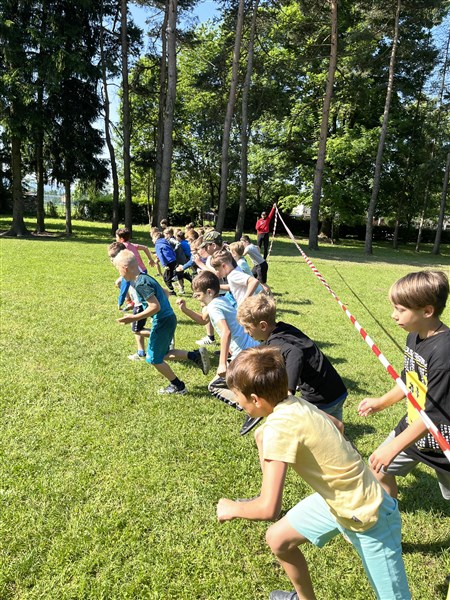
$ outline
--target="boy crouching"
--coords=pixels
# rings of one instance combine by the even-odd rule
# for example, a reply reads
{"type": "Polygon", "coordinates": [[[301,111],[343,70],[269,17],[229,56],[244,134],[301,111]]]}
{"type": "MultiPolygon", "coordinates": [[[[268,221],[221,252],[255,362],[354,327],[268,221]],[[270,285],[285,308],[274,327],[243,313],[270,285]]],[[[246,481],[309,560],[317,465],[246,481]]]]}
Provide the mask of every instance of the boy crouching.
{"type": "Polygon", "coordinates": [[[401,546],[401,522],[396,500],[392,499],[382,488],[353,446],[345,439],[327,416],[303,399],[288,395],[287,375],[282,356],[277,348],[260,347],[242,351],[230,365],[227,374],[227,384],[233,391],[239,403],[251,417],[267,417],[266,422],[255,433],[263,475],[260,496],[245,503],[222,498],[217,505],[217,515],[220,522],[240,518],[259,520],[275,520],[280,512],[285,478],[288,464],[317,492],[301,501],[267,531],[266,540],[295,587],[295,592],[273,591],[270,600],[314,600],[315,596],[307,564],[299,546],[309,542],[321,547],[341,532],[359,554],[370,582],[379,600],[396,599],[407,600],[411,598],[404,568],[401,546]]]}

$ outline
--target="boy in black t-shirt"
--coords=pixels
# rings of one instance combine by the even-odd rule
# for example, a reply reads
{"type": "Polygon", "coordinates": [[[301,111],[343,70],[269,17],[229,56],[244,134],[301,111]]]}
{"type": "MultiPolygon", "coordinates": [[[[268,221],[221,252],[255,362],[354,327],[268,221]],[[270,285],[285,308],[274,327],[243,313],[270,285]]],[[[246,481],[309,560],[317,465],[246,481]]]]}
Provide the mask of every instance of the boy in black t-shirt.
{"type": "MultiPolygon", "coordinates": [[[[392,316],[398,326],[408,332],[405,351],[402,379],[421,407],[439,429],[444,438],[450,443],[450,330],[439,318],[445,307],[449,291],[448,277],[443,272],[423,271],[409,274],[397,281],[391,288],[389,294],[393,309],[392,316]]],[[[413,406],[408,403],[408,412],[384,442],[371,456],[369,461],[375,475],[389,494],[395,498],[398,492],[396,476],[406,476],[420,461],[435,469],[443,498],[450,500],[450,464],[413,406]]],[[[357,408],[360,415],[367,416],[380,411],[403,399],[404,394],[400,387],[396,386],[380,398],[365,398],[357,408]]]]}
{"type": "Polygon", "coordinates": [[[341,378],[331,363],[317,346],[305,333],[293,326],[282,322],[276,322],[276,304],[272,298],[263,294],[259,294],[246,299],[239,307],[237,312],[238,320],[250,336],[259,341],[263,341],[266,345],[278,347],[284,359],[288,376],[288,389],[290,395],[295,395],[297,390],[301,393],[301,397],[326,413],[342,422],[343,405],[348,393],[346,387],[341,378]]]}

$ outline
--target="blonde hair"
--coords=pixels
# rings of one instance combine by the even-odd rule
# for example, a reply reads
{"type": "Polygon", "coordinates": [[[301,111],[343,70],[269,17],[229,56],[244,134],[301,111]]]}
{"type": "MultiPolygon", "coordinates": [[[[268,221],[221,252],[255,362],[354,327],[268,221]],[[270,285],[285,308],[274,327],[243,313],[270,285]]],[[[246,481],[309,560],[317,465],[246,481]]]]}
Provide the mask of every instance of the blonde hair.
{"type": "Polygon", "coordinates": [[[134,255],[131,251],[127,250],[121,250],[113,260],[114,266],[122,266],[128,268],[138,268],[138,264],[136,259],[134,255]]]}
{"type": "Polygon", "coordinates": [[[415,309],[422,308],[429,305],[433,307],[435,316],[440,316],[445,308],[447,299],[449,294],[449,282],[446,274],[440,271],[422,271],[407,274],[392,285],[389,291],[389,295],[390,301],[394,304],[399,304],[409,309],[415,309]]]}
{"type": "Polygon", "coordinates": [[[244,253],[245,249],[245,247],[243,243],[239,241],[235,242],[234,242],[229,245],[230,253],[238,255],[236,256],[242,257],[244,253]]]}
{"type": "Polygon", "coordinates": [[[164,229],[163,234],[166,235],[170,235],[172,238],[174,235],[174,231],[172,227],[168,227],[164,229]]]}
{"type": "Polygon", "coordinates": [[[276,321],[276,304],[273,298],[268,296],[265,294],[258,294],[249,297],[240,304],[237,310],[237,318],[239,323],[244,326],[247,325],[258,325],[261,321],[265,321],[269,325],[275,325],[276,321]]]}
{"type": "Polygon", "coordinates": [[[244,350],[231,362],[227,370],[226,382],[229,389],[239,391],[248,399],[253,393],[264,399],[274,407],[288,396],[288,379],[284,360],[278,347],[272,347],[260,346],[244,350]]]}

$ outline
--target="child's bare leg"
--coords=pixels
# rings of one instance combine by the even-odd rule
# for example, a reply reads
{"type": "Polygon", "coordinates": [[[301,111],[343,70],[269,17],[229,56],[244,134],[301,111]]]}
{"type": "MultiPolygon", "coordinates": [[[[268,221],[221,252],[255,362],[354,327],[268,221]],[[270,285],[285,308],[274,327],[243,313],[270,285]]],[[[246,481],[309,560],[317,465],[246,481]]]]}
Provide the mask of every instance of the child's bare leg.
{"type": "Polygon", "coordinates": [[[303,555],[298,546],[309,541],[299,533],[289,524],[288,520],[284,517],[268,529],[266,535],[266,540],[272,551],[275,555],[291,581],[297,593],[299,600],[316,600],[307,564],[303,555]]]}
{"type": "Polygon", "coordinates": [[[179,350],[173,349],[174,350],[169,350],[169,352],[165,355],[164,360],[187,360],[188,358],[188,351],[183,350],[179,350]]]}
{"type": "Polygon", "coordinates": [[[167,363],[163,362],[161,363],[152,365],[157,369],[157,371],[169,380],[170,382],[177,378],[176,377],[176,376],[171,368],[167,363]]]}
{"type": "Polygon", "coordinates": [[[145,355],[146,347],[146,338],[148,338],[150,334],[150,330],[149,330],[144,329],[140,331],[135,333],[135,337],[137,345],[137,350],[143,352],[145,355]]]}
{"type": "Polygon", "coordinates": [[[376,473],[377,472],[372,471],[374,475],[388,494],[393,498],[397,499],[398,493],[398,488],[395,476],[388,474],[380,472],[376,473]]]}

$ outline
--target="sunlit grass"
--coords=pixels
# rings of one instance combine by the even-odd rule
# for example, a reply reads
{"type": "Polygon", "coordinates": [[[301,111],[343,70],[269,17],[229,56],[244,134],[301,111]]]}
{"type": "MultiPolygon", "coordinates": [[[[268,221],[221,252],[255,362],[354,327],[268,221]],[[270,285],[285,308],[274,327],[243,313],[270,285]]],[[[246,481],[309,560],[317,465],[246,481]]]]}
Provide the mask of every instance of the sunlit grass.
{"type": "MultiPolygon", "coordinates": [[[[2,417],[0,423],[0,599],[133,599],[137,598],[262,599],[274,588],[289,589],[289,583],[264,544],[265,523],[233,522],[219,526],[215,517],[215,505],[220,496],[241,497],[256,495],[261,478],[252,437],[238,436],[243,417],[210,397],[205,389],[209,379],[188,364],[174,364],[175,372],[186,381],[190,394],[176,399],[157,396],[156,390],[165,382],[147,364],[128,362],[127,355],[135,350],[130,328],[117,325],[115,272],[106,256],[106,246],[112,239],[108,224],[74,222],[74,239],[1,239],[2,417]]],[[[367,421],[359,418],[355,409],[363,396],[381,394],[393,383],[334,300],[309,269],[290,240],[285,237],[276,241],[268,275],[279,305],[281,319],[298,326],[316,340],[341,373],[351,391],[344,414],[347,432],[366,458],[383,439],[405,411],[400,405],[367,421]]],[[[449,248],[444,246],[441,257],[433,257],[426,248],[418,255],[409,248],[395,252],[384,244],[376,245],[374,259],[365,258],[361,243],[350,241],[310,254],[315,265],[397,369],[401,370],[404,335],[391,323],[387,291],[394,280],[412,270],[429,266],[450,269],[449,248]]],[[[450,570],[449,544],[450,514],[431,471],[422,468],[401,482],[400,502],[404,526],[405,562],[414,598],[445,598],[444,577],[450,570]]],[[[346,542],[338,538],[321,551],[311,548],[307,552],[319,598],[364,600],[373,597],[356,554],[346,542]]],[[[190,349],[204,332],[178,313],[177,347],[190,349]]],[[[283,506],[286,510],[309,491],[292,473],[288,478],[283,506]]],[[[135,236],[140,243],[148,243],[147,227],[136,227],[135,236]]],[[[47,221],[49,231],[63,232],[63,221],[47,221]]],[[[198,306],[188,295],[188,306],[198,306]]],[[[6,229],[6,220],[0,221],[0,229],[6,229]]],[[[443,318],[450,323],[449,308],[443,318]]]]}

